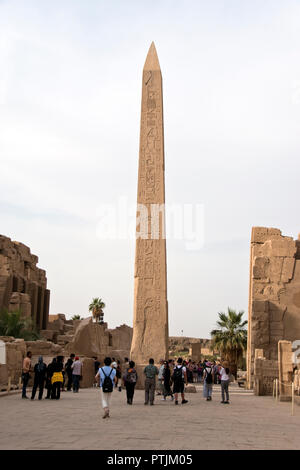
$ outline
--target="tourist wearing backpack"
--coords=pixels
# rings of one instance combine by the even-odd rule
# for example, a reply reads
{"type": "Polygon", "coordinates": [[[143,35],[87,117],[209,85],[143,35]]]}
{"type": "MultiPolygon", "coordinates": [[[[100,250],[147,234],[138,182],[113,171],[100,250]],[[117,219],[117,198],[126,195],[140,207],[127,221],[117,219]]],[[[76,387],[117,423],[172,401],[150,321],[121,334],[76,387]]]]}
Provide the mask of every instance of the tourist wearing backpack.
{"type": "Polygon", "coordinates": [[[41,400],[43,395],[43,391],[46,378],[47,365],[43,362],[43,356],[39,356],[38,362],[34,367],[34,382],[32,390],[31,400],[34,400],[37,388],[39,388],[39,394],[38,399],[41,400]]]}
{"type": "Polygon", "coordinates": [[[103,419],[109,417],[111,399],[114,386],[116,383],[116,369],[110,366],[112,361],[110,357],[106,357],[104,361],[104,366],[100,368],[95,377],[97,381],[100,377],[100,385],[102,400],[102,405],[104,412],[103,419]]]}
{"type": "Polygon", "coordinates": [[[138,376],[135,367],[135,362],[130,360],[129,365],[124,374],[123,379],[124,385],[126,389],[127,399],[127,404],[132,405],[134,393],[134,391],[138,376]]]}
{"type": "Polygon", "coordinates": [[[173,384],[174,382],[173,392],[175,396],[175,405],[178,405],[178,393],[181,393],[182,400],[182,404],[184,404],[188,402],[189,401],[185,400],[184,393],[184,389],[185,383],[187,386],[187,378],[186,367],[183,366],[181,357],[179,357],[176,366],[174,367],[173,376],[173,384]]]}
{"type": "Polygon", "coordinates": [[[212,399],[212,392],[214,379],[213,368],[210,362],[206,362],[205,364],[203,378],[203,394],[207,401],[211,401],[212,399]]]}

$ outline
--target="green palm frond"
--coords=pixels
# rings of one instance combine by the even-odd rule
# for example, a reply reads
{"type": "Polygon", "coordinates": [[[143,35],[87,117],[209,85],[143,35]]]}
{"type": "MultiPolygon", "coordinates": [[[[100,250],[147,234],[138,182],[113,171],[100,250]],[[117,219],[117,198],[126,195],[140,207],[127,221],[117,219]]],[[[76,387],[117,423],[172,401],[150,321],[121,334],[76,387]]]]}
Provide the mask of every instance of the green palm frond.
{"type": "Polygon", "coordinates": [[[39,334],[33,325],[31,318],[24,318],[20,310],[9,312],[6,308],[0,312],[0,336],[12,336],[16,338],[22,338],[26,340],[32,340],[39,339],[39,334]]]}
{"type": "Polygon", "coordinates": [[[105,304],[102,300],[101,298],[93,298],[93,299],[89,306],[89,311],[91,311],[95,309],[101,309],[105,308],[105,304]]]}
{"type": "Polygon", "coordinates": [[[242,320],[243,314],[244,316],[244,311],[237,312],[229,307],[228,306],[227,313],[223,312],[219,312],[218,315],[219,319],[216,323],[218,328],[211,331],[212,340],[214,347],[218,349],[222,352],[242,351],[246,349],[247,345],[247,333],[246,326],[248,322],[242,320]]]}

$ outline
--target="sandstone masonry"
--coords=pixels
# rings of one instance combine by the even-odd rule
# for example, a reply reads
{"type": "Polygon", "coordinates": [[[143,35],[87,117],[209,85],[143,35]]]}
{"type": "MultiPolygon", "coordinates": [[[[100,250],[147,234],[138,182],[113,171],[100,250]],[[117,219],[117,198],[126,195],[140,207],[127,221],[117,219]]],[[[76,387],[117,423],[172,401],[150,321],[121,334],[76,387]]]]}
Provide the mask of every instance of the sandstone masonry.
{"type": "Polygon", "coordinates": [[[10,311],[21,310],[24,317],[31,317],[34,326],[39,330],[47,328],[49,311],[50,292],[47,288],[47,280],[45,271],[37,267],[38,257],[32,254],[27,246],[19,242],[12,241],[10,238],[0,235],[0,310],[5,308],[10,311]]]}
{"type": "Polygon", "coordinates": [[[131,350],[131,357],[138,364],[148,363],[149,357],[153,357],[155,361],[168,358],[168,315],[167,292],[166,251],[166,241],[164,231],[165,208],[164,159],[163,105],[162,88],[162,77],[159,63],[154,43],[152,43],[147,56],[143,71],[139,163],[137,205],[137,223],[141,237],[137,235],[135,260],[133,336],[131,350]],[[154,206],[162,212],[158,219],[157,232],[153,238],[152,229],[153,215],[152,210],[154,206]],[[142,208],[148,212],[145,219],[142,208]],[[146,228],[140,220],[144,217],[146,228]]]}
{"type": "MultiPolygon", "coordinates": [[[[275,364],[278,360],[278,341],[283,340],[293,341],[300,339],[300,239],[296,240],[282,235],[281,231],[275,228],[255,227],[252,230],[250,260],[250,278],[248,324],[247,376],[248,387],[252,387],[254,383],[254,375],[255,349],[263,349],[265,361],[273,361],[271,368],[275,370],[275,364]]],[[[256,370],[262,370],[262,362],[258,360],[256,370]]]]}

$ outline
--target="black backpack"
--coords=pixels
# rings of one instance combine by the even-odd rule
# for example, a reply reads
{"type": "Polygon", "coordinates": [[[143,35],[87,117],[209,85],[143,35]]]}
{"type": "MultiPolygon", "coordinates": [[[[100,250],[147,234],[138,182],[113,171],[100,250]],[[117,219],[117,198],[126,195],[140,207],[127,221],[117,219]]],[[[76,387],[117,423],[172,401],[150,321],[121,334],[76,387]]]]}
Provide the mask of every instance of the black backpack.
{"type": "Polygon", "coordinates": [[[183,381],[182,372],[183,374],[182,370],[182,366],[180,367],[176,366],[174,369],[173,374],[173,379],[175,383],[175,381],[178,382],[183,381]]]}
{"type": "Polygon", "coordinates": [[[131,370],[131,368],[127,370],[127,376],[126,381],[130,383],[136,383],[137,381],[137,374],[135,369],[133,367],[131,370]]]}
{"type": "Polygon", "coordinates": [[[207,370],[208,369],[205,369],[207,374],[205,380],[207,384],[212,384],[213,380],[212,379],[212,368],[209,373],[207,370]]]}
{"type": "Polygon", "coordinates": [[[101,369],[105,377],[102,385],[102,389],[104,393],[111,393],[113,390],[113,384],[111,379],[110,376],[113,370],[114,369],[111,369],[110,374],[107,376],[104,371],[102,367],[101,369]]]}

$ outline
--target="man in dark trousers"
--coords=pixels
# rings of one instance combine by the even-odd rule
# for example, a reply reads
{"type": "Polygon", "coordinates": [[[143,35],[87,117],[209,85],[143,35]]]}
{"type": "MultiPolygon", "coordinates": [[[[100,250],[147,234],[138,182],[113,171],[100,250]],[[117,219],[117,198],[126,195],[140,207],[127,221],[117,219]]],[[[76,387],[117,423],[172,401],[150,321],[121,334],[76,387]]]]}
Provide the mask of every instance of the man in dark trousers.
{"type": "Polygon", "coordinates": [[[30,378],[31,365],[31,361],[32,353],[29,351],[28,351],[26,356],[23,361],[22,374],[23,387],[22,390],[22,397],[23,399],[27,399],[26,390],[27,385],[30,378]]]}
{"type": "Polygon", "coordinates": [[[145,378],[145,403],[143,404],[147,405],[150,399],[150,405],[154,405],[154,397],[156,385],[156,377],[159,373],[158,369],[154,364],[154,359],[150,357],[149,361],[149,365],[146,366],[144,370],[145,378]]]}
{"type": "Polygon", "coordinates": [[[39,388],[39,394],[38,399],[41,400],[43,395],[44,386],[46,378],[47,365],[43,362],[43,357],[39,356],[38,362],[34,367],[34,382],[32,390],[31,400],[34,400],[37,388],[39,388]]]}
{"type": "Polygon", "coordinates": [[[72,353],[67,361],[67,362],[65,365],[65,370],[67,374],[68,378],[67,391],[71,391],[72,387],[72,365],[74,361],[75,355],[76,354],[72,353]]]}

